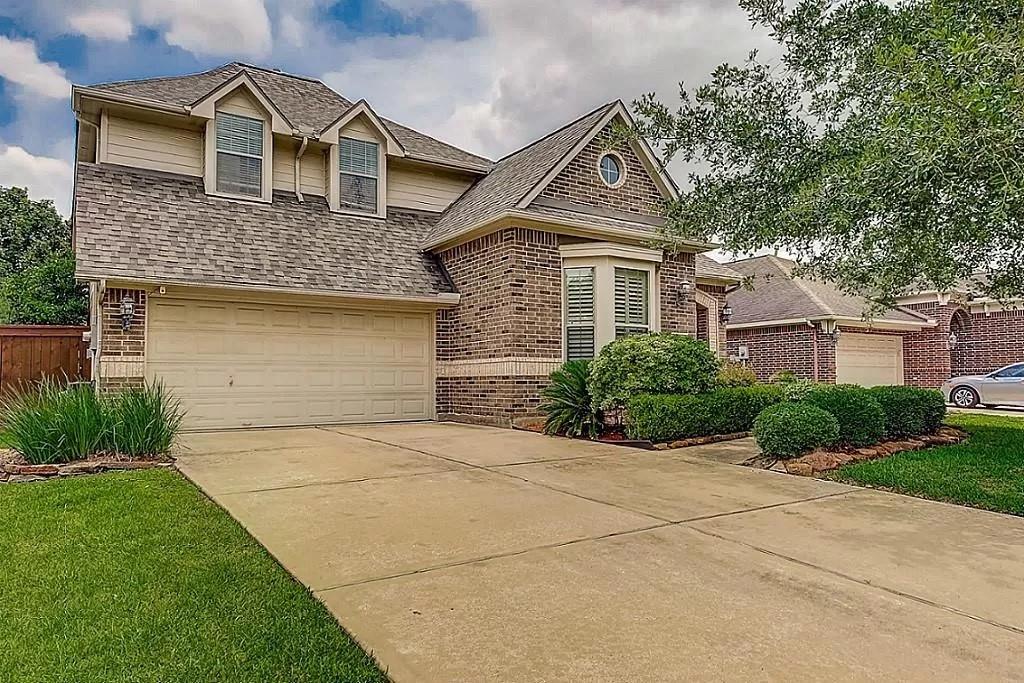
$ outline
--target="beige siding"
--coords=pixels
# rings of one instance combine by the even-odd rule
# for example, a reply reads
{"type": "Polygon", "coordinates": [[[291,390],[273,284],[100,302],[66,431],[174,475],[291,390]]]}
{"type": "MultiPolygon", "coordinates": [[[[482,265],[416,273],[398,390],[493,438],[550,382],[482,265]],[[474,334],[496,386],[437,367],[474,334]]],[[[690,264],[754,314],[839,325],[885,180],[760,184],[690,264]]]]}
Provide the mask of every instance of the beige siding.
{"type": "Polygon", "coordinates": [[[229,113],[256,118],[265,118],[267,115],[259,104],[243,88],[239,88],[217,103],[217,110],[229,113]]]}
{"type": "Polygon", "coordinates": [[[371,122],[363,115],[359,115],[352,121],[347,124],[340,132],[340,136],[376,142],[381,142],[382,138],[378,131],[373,127],[371,122]]]}
{"type": "Polygon", "coordinates": [[[472,183],[471,177],[461,174],[390,165],[387,189],[387,205],[392,206],[440,213],[469,188],[472,183]]]}
{"type": "Polygon", "coordinates": [[[201,177],[203,170],[202,134],[198,131],[117,117],[108,116],[106,128],[105,162],[201,177]]]}
{"type": "MultiPolygon", "coordinates": [[[[325,174],[325,157],[324,148],[315,144],[310,144],[303,155],[301,167],[301,189],[304,194],[322,196],[326,195],[325,174]]],[[[299,146],[298,141],[281,138],[274,140],[273,167],[273,189],[294,192],[294,167],[295,155],[299,146]]]]}

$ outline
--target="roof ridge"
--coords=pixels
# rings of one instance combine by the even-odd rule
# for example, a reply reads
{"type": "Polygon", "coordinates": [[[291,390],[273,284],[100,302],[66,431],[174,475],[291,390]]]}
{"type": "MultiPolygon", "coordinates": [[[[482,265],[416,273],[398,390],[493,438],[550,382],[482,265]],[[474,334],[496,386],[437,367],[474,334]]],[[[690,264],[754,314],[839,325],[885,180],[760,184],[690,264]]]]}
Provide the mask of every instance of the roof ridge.
{"type": "Polygon", "coordinates": [[[268,73],[297,79],[320,84],[328,88],[343,98],[348,99],[329,86],[320,79],[314,77],[296,74],[275,68],[262,66],[245,62],[236,61],[231,63],[239,66],[245,69],[254,69],[268,73]]]}
{"type": "Polygon", "coordinates": [[[182,74],[136,79],[125,79],[94,84],[84,87],[101,87],[135,83],[147,83],[180,79],[198,76],[206,75],[233,65],[246,66],[240,62],[229,62],[209,69],[182,74]]]}
{"type": "Polygon", "coordinates": [[[615,100],[595,108],[552,131],[513,151],[496,160],[496,164],[527,150],[561,132],[600,111],[609,109],[619,101],[615,100]]]}

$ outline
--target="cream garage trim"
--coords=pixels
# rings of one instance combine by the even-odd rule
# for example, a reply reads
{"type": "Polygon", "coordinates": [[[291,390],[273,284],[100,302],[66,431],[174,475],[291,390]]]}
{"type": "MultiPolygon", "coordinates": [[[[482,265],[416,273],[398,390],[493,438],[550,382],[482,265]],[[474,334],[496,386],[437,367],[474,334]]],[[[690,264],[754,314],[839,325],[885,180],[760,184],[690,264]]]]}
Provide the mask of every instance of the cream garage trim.
{"type": "Polygon", "coordinates": [[[836,349],[836,383],[859,384],[865,386],[888,385],[902,385],[904,381],[904,357],[902,336],[894,335],[878,335],[841,332],[836,349]]]}
{"type": "Polygon", "coordinates": [[[433,337],[433,314],[367,309],[156,297],[149,299],[146,378],[163,380],[188,409],[187,428],[220,428],[414,420],[434,418],[433,337]]]}

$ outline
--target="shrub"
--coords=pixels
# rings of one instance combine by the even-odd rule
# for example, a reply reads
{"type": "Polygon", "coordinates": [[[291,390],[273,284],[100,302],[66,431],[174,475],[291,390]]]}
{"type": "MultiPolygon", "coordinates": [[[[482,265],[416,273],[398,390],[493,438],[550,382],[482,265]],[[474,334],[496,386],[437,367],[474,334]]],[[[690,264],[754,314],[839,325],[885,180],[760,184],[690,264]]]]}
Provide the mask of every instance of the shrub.
{"type": "Polygon", "coordinates": [[[801,401],[805,399],[810,392],[820,385],[817,383],[809,380],[795,379],[792,381],[778,384],[784,394],[786,400],[793,401],[801,401]]]}
{"type": "Polygon", "coordinates": [[[777,387],[769,385],[720,389],[711,393],[692,395],[640,395],[631,398],[627,405],[627,435],[631,438],[662,442],[707,435],[743,432],[752,429],[756,416],[765,408],[782,400],[782,391],[777,387]]]}
{"type": "Polygon", "coordinates": [[[107,427],[107,418],[103,403],[90,384],[64,385],[51,380],[45,380],[37,386],[6,398],[0,407],[6,444],[20,453],[32,464],[62,463],[86,457],[102,449],[107,427]]]}
{"type": "Polygon", "coordinates": [[[828,412],[812,404],[803,402],[784,402],[766,408],[756,419],[754,425],[754,433],[757,443],[764,455],[779,458],[791,458],[834,442],[839,438],[840,427],[835,417],[828,412]]]}
{"type": "Polygon", "coordinates": [[[107,448],[116,453],[128,456],[138,456],[162,454],[170,449],[179,430],[184,416],[179,403],[166,389],[162,383],[157,382],[141,387],[128,388],[113,396],[109,402],[109,410],[107,448]]]}
{"type": "Polygon", "coordinates": [[[752,386],[757,384],[757,378],[755,372],[749,367],[740,363],[732,361],[726,361],[720,368],[717,379],[717,385],[723,388],[752,386]]]}
{"type": "Polygon", "coordinates": [[[769,382],[773,383],[784,384],[795,382],[799,380],[799,379],[795,372],[787,369],[775,373],[770,377],[769,382]]]}
{"type": "Polygon", "coordinates": [[[626,336],[606,345],[591,365],[589,387],[597,408],[624,406],[631,397],[641,394],[694,394],[710,391],[714,386],[720,362],[706,343],[689,336],[666,333],[626,336]]]}
{"type": "Polygon", "coordinates": [[[945,401],[940,391],[904,386],[877,386],[870,389],[871,396],[879,403],[884,411],[886,424],[885,433],[886,438],[900,438],[921,435],[935,432],[941,425],[946,413],[945,401]]]}
{"type": "Polygon", "coordinates": [[[0,407],[6,444],[19,452],[32,464],[60,463],[85,458],[100,452],[109,451],[128,456],[160,454],[169,450],[179,430],[183,414],[175,401],[160,383],[127,390],[108,398],[100,398],[91,384],[77,384],[66,386],[50,381],[44,381],[34,388],[4,400],[0,407]]]}
{"type": "Polygon", "coordinates": [[[833,444],[860,447],[871,445],[880,441],[885,433],[885,415],[880,405],[866,388],[854,385],[817,385],[811,389],[803,400],[820,408],[834,416],[839,425],[839,436],[833,444]]]}
{"type": "Polygon", "coordinates": [[[595,408],[588,386],[590,362],[585,360],[571,360],[550,374],[550,384],[541,391],[543,401],[539,409],[547,415],[544,429],[547,434],[564,434],[569,436],[595,438],[600,431],[601,425],[599,414],[595,408]]]}

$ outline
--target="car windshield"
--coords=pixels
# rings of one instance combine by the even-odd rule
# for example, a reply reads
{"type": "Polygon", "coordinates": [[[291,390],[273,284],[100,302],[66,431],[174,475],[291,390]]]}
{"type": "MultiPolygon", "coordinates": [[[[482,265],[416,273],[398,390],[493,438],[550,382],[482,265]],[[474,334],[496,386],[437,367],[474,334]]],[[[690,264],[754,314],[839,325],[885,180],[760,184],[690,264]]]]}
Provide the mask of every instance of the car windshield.
{"type": "Polygon", "coordinates": [[[995,372],[992,376],[998,378],[1024,378],[1024,363],[1019,364],[1015,364],[999,370],[995,372]]]}

